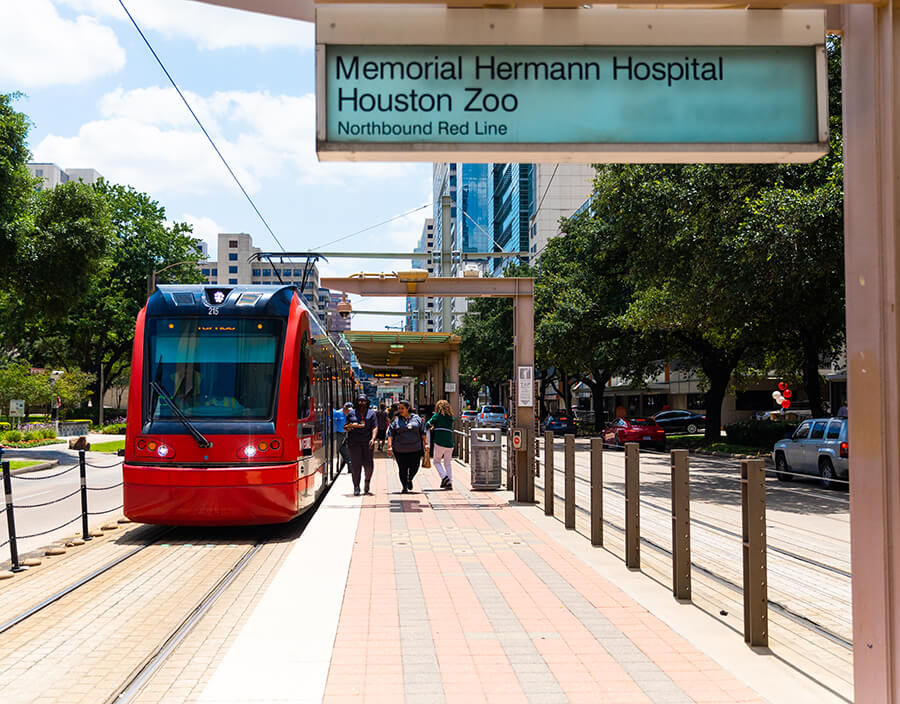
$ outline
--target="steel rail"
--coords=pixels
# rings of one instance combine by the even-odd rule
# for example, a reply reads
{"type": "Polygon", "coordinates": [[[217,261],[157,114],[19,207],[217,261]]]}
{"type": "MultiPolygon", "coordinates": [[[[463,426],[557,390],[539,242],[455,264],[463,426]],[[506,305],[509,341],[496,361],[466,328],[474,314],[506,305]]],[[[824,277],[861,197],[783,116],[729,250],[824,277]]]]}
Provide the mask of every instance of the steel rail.
{"type": "Polygon", "coordinates": [[[152,545],[173,529],[168,527],[157,532],[157,535],[148,540],[143,544],[116,558],[38,603],[6,622],[0,624],[0,635],[71,593],[152,545]]]}
{"type": "Polygon", "coordinates": [[[105,700],[105,704],[121,704],[132,701],[140,692],[148,681],[163,664],[177,647],[184,640],[212,606],[244,569],[252,558],[266,543],[262,540],[251,546],[228,571],[217,582],[191,611],[149,655],[137,666],[123,683],[105,700]]]}

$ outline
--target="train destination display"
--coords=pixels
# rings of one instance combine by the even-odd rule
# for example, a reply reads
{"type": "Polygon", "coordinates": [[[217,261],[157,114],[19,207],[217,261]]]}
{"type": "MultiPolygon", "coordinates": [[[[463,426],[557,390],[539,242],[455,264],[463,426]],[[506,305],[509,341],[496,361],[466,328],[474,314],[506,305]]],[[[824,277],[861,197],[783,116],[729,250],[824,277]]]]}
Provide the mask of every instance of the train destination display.
{"type": "Polygon", "coordinates": [[[356,46],[328,46],[325,60],[327,127],[328,142],[543,143],[816,143],[818,139],[816,48],[811,46],[771,47],[574,47],[492,46],[488,47],[356,46]]]}

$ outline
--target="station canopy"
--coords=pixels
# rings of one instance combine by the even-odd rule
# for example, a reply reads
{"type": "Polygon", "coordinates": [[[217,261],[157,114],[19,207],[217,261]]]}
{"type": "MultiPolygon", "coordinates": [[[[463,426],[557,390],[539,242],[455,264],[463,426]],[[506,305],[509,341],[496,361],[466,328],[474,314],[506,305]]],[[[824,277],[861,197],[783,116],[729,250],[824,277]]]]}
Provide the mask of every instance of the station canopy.
{"type": "Polygon", "coordinates": [[[405,376],[419,376],[424,374],[427,369],[445,360],[451,351],[458,351],[461,338],[457,335],[445,333],[346,331],[343,335],[354,351],[361,365],[369,374],[373,369],[398,369],[405,376]]]}

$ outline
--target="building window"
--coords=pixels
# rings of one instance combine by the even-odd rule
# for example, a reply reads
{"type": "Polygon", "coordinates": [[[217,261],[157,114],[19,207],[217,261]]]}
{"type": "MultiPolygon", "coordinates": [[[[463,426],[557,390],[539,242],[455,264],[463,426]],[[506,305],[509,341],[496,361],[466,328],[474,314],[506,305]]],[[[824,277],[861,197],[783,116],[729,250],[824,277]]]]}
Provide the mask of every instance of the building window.
{"type": "Polygon", "coordinates": [[[237,274],[238,272],[238,267],[236,266],[229,266],[229,274],[237,274]]]}
{"type": "Polygon", "coordinates": [[[259,269],[253,269],[252,272],[252,276],[257,277],[259,277],[261,274],[261,270],[259,269]]]}
{"type": "Polygon", "coordinates": [[[293,276],[298,277],[302,277],[303,274],[301,270],[297,269],[296,268],[293,272],[293,276]]]}
{"type": "Polygon", "coordinates": [[[258,280],[252,280],[251,284],[252,283],[254,285],[259,285],[260,283],[260,281],[258,280]]]}
{"type": "Polygon", "coordinates": [[[208,277],[210,274],[210,269],[208,268],[202,268],[201,270],[201,274],[208,277]]]}
{"type": "Polygon", "coordinates": [[[36,169],[36,171],[35,172],[37,177],[43,177],[43,169],[36,169]]]}
{"type": "Polygon", "coordinates": [[[217,269],[215,268],[214,267],[211,271],[211,275],[215,277],[216,275],[217,277],[217,269]]]}
{"type": "Polygon", "coordinates": [[[229,284],[237,284],[238,282],[239,281],[235,278],[230,278],[228,281],[229,284]]]}
{"type": "Polygon", "coordinates": [[[229,243],[229,248],[238,248],[238,241],[236,240],[230,240],[229,243]]]}
{"type": "Polygon", "coordinates": [[[229,261],[237,261],[238,259],[238,254],[236,253],[229,253],[228,258],[229,256],[229,261]]]}

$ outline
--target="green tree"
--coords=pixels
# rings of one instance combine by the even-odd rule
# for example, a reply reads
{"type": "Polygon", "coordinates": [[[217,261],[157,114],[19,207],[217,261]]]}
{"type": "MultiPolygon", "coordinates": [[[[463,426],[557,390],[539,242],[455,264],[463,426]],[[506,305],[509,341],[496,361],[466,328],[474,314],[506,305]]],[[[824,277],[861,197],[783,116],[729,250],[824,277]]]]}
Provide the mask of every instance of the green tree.
{"type": "MultiPolygon", "coordinates": [[[[92,187],[76,184],[65,184],[80,189],[90,188],[104,206],[109,227],[102,253],[95,257],[82,286],[60,309],[64,314],[44,308],[36,312],[19,305],[23,313],[15,314],[15,302],[9,292],[0,303],[0,319],[7,318],[2,325],[8,330],[7,340],[16,340],[19,353],[63,369],[79,368],[90,374],[93,380],[92,396],[94,407],[98,407],[102,393],[129,363],[136,316],[145,303],[147,280],[153,271],[181,261],[198,262],[200,258],[198,243],[191,235],[191,227],[183,223],[168,224],[162,207],[148,195],[129,187],[111,184],[102,181],[92,187]],[[100,364],[104,364],[104,390],[100,389],[100,364]]],[[[188,264],[171,268],[164,275],[170,279],[185,283],[198,283],[204,280],[196,266],[188,264]]],[[[39,270],[41,262],[40,250],[35,249],[34,267],[39,270]]],[[[48,195],[45,200],[56,203],[61,197],[48,195]]],[[[60,269],[48,269],[53,275],[60,276],[60,269]]]]}
{"type": "Polygon", "coordinates": [[[477,388],[488,386],[492,403],[500,404],[501,388],[512,378],[513,364],[512,334],[513,326],[513,306],[510,298],[482,298],[469,301],[468,312],[456,331],[462,338],[460,346],[460,376],[471,380],[476,389],[475,396],[477,400],[477,388]]]}
{"type": "Polygon", "coordinates": [[[562,222],[564,236],[551,240],[542,253],[535,285],[536,326],[535,339],[537,363],[543,370],[556,369],[560,374],[559,384],[569,406],[569,375],[591,388],[595,413],[595,430],[601,429],[603,424],[602,403],[604,388],[614,374],[639,379],[652,369],[658,359],[658,347],[646,343],[648,338],[621,324],[621,318],[634,294],[627,278],[628,242],[614,238],[614,233],[604,221],[586,212],[562,222]]]}
{"type": "Polygon", "coordinates": [[[18,98],[18,94],[0,94],[0,280],[5,280],[14,269],[17,246],[17,235],[15,224],[25,213],[33,188],[34,181],[31,177],[26,166],[30,153],[27,147],[27,136],[29,128],[28,117],[13,108],[13,102],[18,98]]]}

